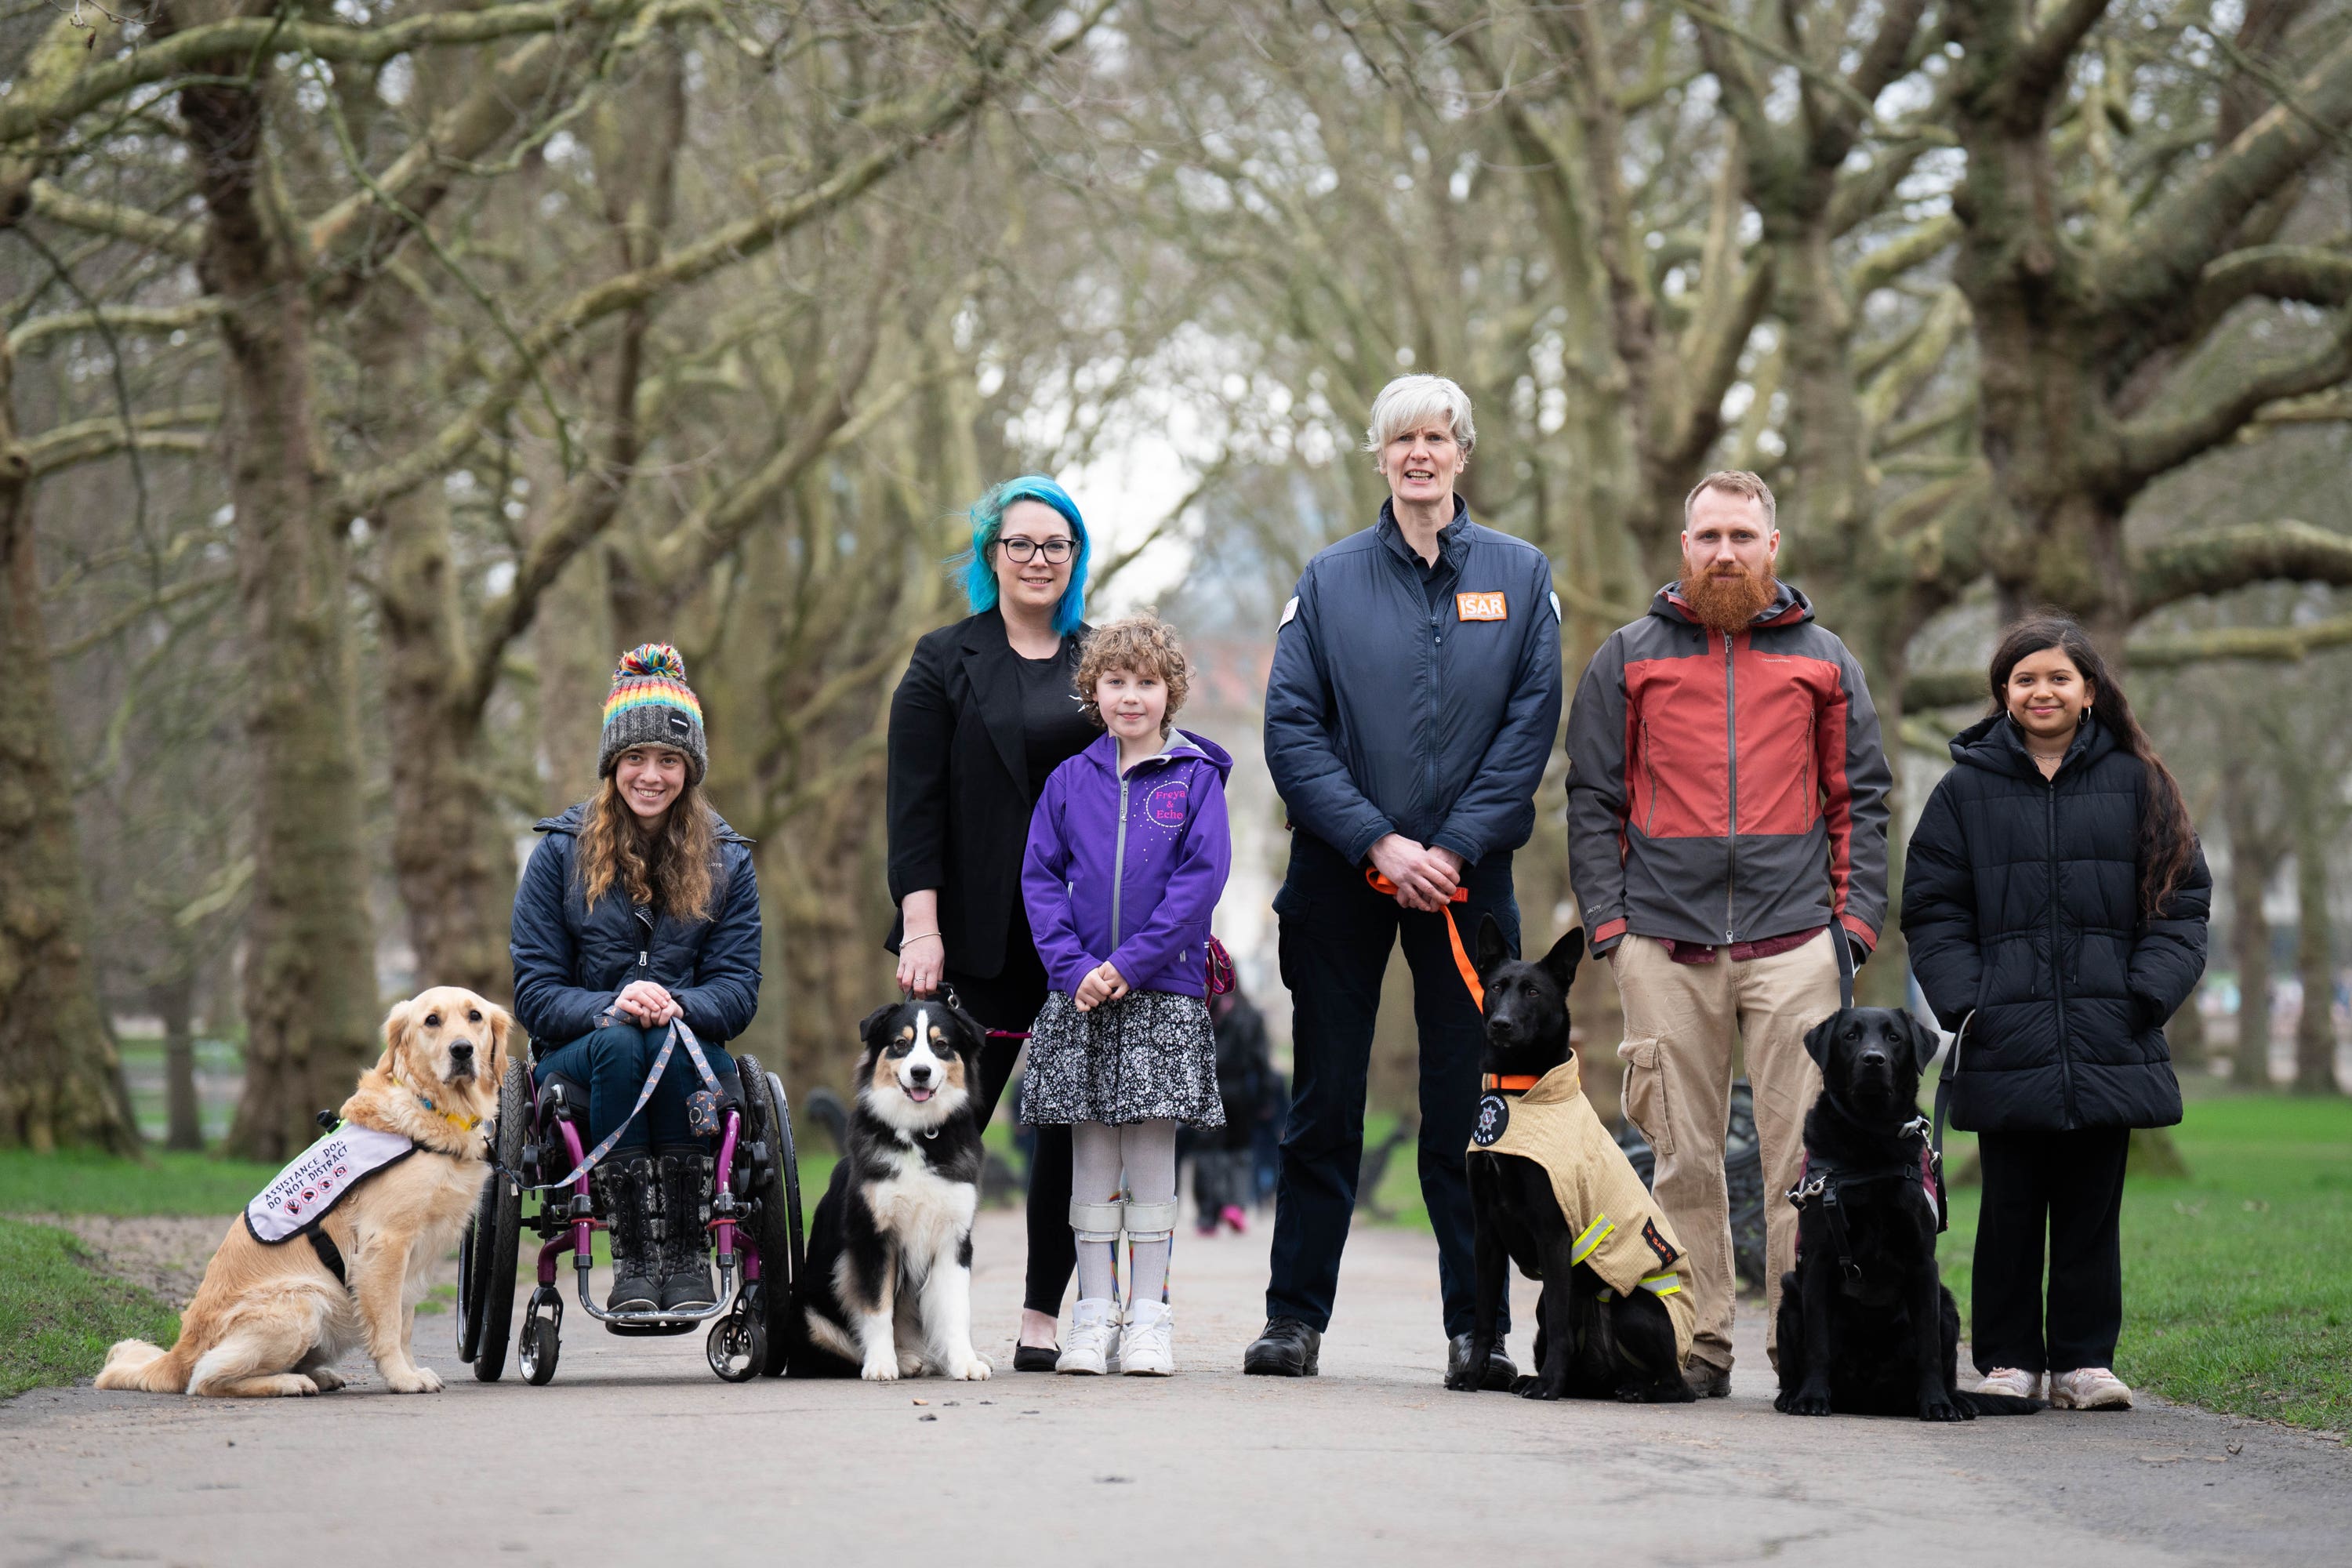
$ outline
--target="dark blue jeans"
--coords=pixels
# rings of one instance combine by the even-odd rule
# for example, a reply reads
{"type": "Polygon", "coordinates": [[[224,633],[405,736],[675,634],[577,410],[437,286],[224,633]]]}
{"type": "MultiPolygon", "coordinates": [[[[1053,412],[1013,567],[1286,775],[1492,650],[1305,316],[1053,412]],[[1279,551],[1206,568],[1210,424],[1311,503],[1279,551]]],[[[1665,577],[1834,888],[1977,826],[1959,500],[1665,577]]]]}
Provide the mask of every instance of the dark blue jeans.
{"type": "MultiPolygon", "coordinates": [[[[1367,886],[1361,870],[1312,834],[1295,833],[1287,877],[1276,900],[1281,972],[1294,1005],[1294,1096],[1282,1142],[1267,1311],[1327,1328],[1361,1164],[1370,1058],[1383,975],[1400,936],[1412,977],[1420,1047],[1418,1174],[1437,1242],[1444,1330],[1449,1337],[1472,1331],[1475,1301],[1474,1226],[1465,1158],[1478,1099],[1482,1020],[1454,960],[1444,915],[1409,910],[1367,886]]],[[[1474,952],[1482,916],[1493,912],[1515,952],[1521,934],[1508,854],[1502,852],[1465,869],[1466,903],[1452,906],[1466,948],[1474,952]]],[[[1508,1327],[1507,1294],[1500,1327],[1508,1327]]]]}
{"type": "MultiPolygon", "coordinates": [[[[667,1026],[648,1029],[616,1022],[538,1058],[539,1079],[556,1074],[585,1083],[589,1093],[588,1146],[594,1147],[628,1114],[668,1032],[667,1026]]],[[[692,1132],[687,1112],[688,1096],[704,1086],[683,1044],[676,1048],[644,1111],[626,1128],[608,1159],[663,1152],[708,1152],[709,1141],[692,1132]]],[[[701,1049],[714,1072],[725,1078],[732,1058],[720,1047],[705,1043],[701,1049]]]]}

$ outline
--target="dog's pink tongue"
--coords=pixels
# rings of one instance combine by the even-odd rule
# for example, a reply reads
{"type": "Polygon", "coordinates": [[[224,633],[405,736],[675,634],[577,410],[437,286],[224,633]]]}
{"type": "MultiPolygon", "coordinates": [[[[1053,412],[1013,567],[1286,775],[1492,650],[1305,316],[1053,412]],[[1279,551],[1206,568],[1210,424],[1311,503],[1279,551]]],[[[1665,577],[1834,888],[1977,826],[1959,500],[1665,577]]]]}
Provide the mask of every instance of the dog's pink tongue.
{"type": "Polygon", "coordinates": [[[929,1087],[911,1087],[907,1091],[910,1100],[918,1103],[926,1102],[932,1095],[933,1091],[929,1087]]]}

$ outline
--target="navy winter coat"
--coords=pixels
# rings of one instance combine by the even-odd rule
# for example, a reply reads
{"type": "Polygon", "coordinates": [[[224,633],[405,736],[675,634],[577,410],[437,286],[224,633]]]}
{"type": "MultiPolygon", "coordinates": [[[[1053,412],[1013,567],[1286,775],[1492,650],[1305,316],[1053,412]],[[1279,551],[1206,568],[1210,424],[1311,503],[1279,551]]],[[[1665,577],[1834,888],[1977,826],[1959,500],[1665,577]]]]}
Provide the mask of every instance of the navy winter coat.
{"type": "Polygon", "coordinates": [[[2180,1120],[2181,1100],[2162,1026],[2191,994],[2204,966],[2211,882],[2200,849],[2158,919],[2139,919],[2137,888],[2147,770],[2095,718],[2084,726],[2053,777],[2045,781],[2007,715],[1994,715],[1960,732],[1949,748],[1957,763],[1931,794],[1906,852],[1902,920],[1914,972],[1937,1017],[1950,1030],[1970,1018],[1954,1078],[1953,1124],[1966,1130],[2008,1131],[2173,1125],[2180,1120]]]}
{"type": "Polygon", "coordinates": [[[515,974],[516,1017],[543,1052],[591,1033],[617,992],[635,980],[650,980],[668,990],[699,1039],[714,1045],[739,1037],[755,1016],[761,978],[761,921],[750,842],[721,821],[716,824],[722,883],[714,893],[715,914],[696,923],[635,907],[617,886],[589,908],[574,871],[577,837],[587,810],[585,802],[534,826],[544,836],[527,865],[516,899],[509,945],[515,974]]]}
{"type": "Polygon", "coordinates": [[[1392,831],[1459,855],[1466,865],[1526,844],[1534,826],[1534,800],[1558,733],[1562,698],[1559,614],[1548,557],[1532,544],[1472,522],[1457,502],[1456,519],[1439,534],[1440,557],[1453,572],[1451,589],[1432,609],[1420,570],[1384,501],[1379,524],[1324,549],[1307,565],[1277,629],[1265,703],[1265,757],[1292,824],[1313,833],[1352,862],[1363,862],[1372,843],[1392,831]]]}

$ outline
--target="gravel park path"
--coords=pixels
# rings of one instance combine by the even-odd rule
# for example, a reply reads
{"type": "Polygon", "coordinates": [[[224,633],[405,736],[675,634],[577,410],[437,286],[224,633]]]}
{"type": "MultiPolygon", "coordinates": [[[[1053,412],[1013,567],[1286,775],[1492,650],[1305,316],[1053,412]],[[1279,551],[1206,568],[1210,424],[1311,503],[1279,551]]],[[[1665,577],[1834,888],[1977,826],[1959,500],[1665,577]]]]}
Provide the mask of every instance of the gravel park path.
{"type": "MultiPolygon", "coordinates": [[[[379,1564],[1059,1564],[1133,1563],[1336,1564],[1615,1561],[1650,1568],[1780,1560],[1840,1564],[2340,1564],[2352,1536],[2352,1453],[2335,1440],[2156,1404],[2126,1415],[2046,1414],[1960,1426],[1776,1416],[1754,1314],[1744,1318],[1733,1397],[1685,1407],[1548,1405],[1443,1391],[1432,1242],[1414,1232],[1367,1228],[1353,1238],[1320,1379],[1297,1384],[1240,1377],[1239,1352],[1261,1321],[1265,1237],[1178,1243],[1179,1374],[1167,1382],[1001,1374],[986,1384],[719,1383],[703,1365],[700,1340],[621,1341],[570,1311],[559,1375],[550,1387],[476,1384],[453,1356],[450,1316],[419,1320],[419,1351],[451,1384],[440,1396],[390,1397],[364,1361],[347,1362],[348,1391],[309,1400],[206,1401],[55,1388],[0,1405],[0,1563],[379,1564]]],[[[1008,1365],[1023,1245],[1017,1215],[990,1212],[978,1237],[981,1348],[1008,1365]]],[[[130,1236],[92,1240],[171,1279],[163,1239],[140,1255],[130,1236]]]]}

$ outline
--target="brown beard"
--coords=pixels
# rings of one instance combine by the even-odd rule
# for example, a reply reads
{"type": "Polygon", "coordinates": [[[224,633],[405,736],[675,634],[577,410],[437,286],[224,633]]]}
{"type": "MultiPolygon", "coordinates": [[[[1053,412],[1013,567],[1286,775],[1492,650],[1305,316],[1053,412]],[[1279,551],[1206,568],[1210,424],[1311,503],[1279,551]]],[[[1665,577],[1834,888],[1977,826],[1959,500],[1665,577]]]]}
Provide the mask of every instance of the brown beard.
{"type": "Polygon", "coordinates": [[[1701,624],[1719,633],[1733,634],[1748,627],[1756,616],[1776,599],[1779,584],[1769,563],[1760,574],[1743,573],[1736,577],[1684,574],[1676,589],[1691,616],[1701,624]]]}

